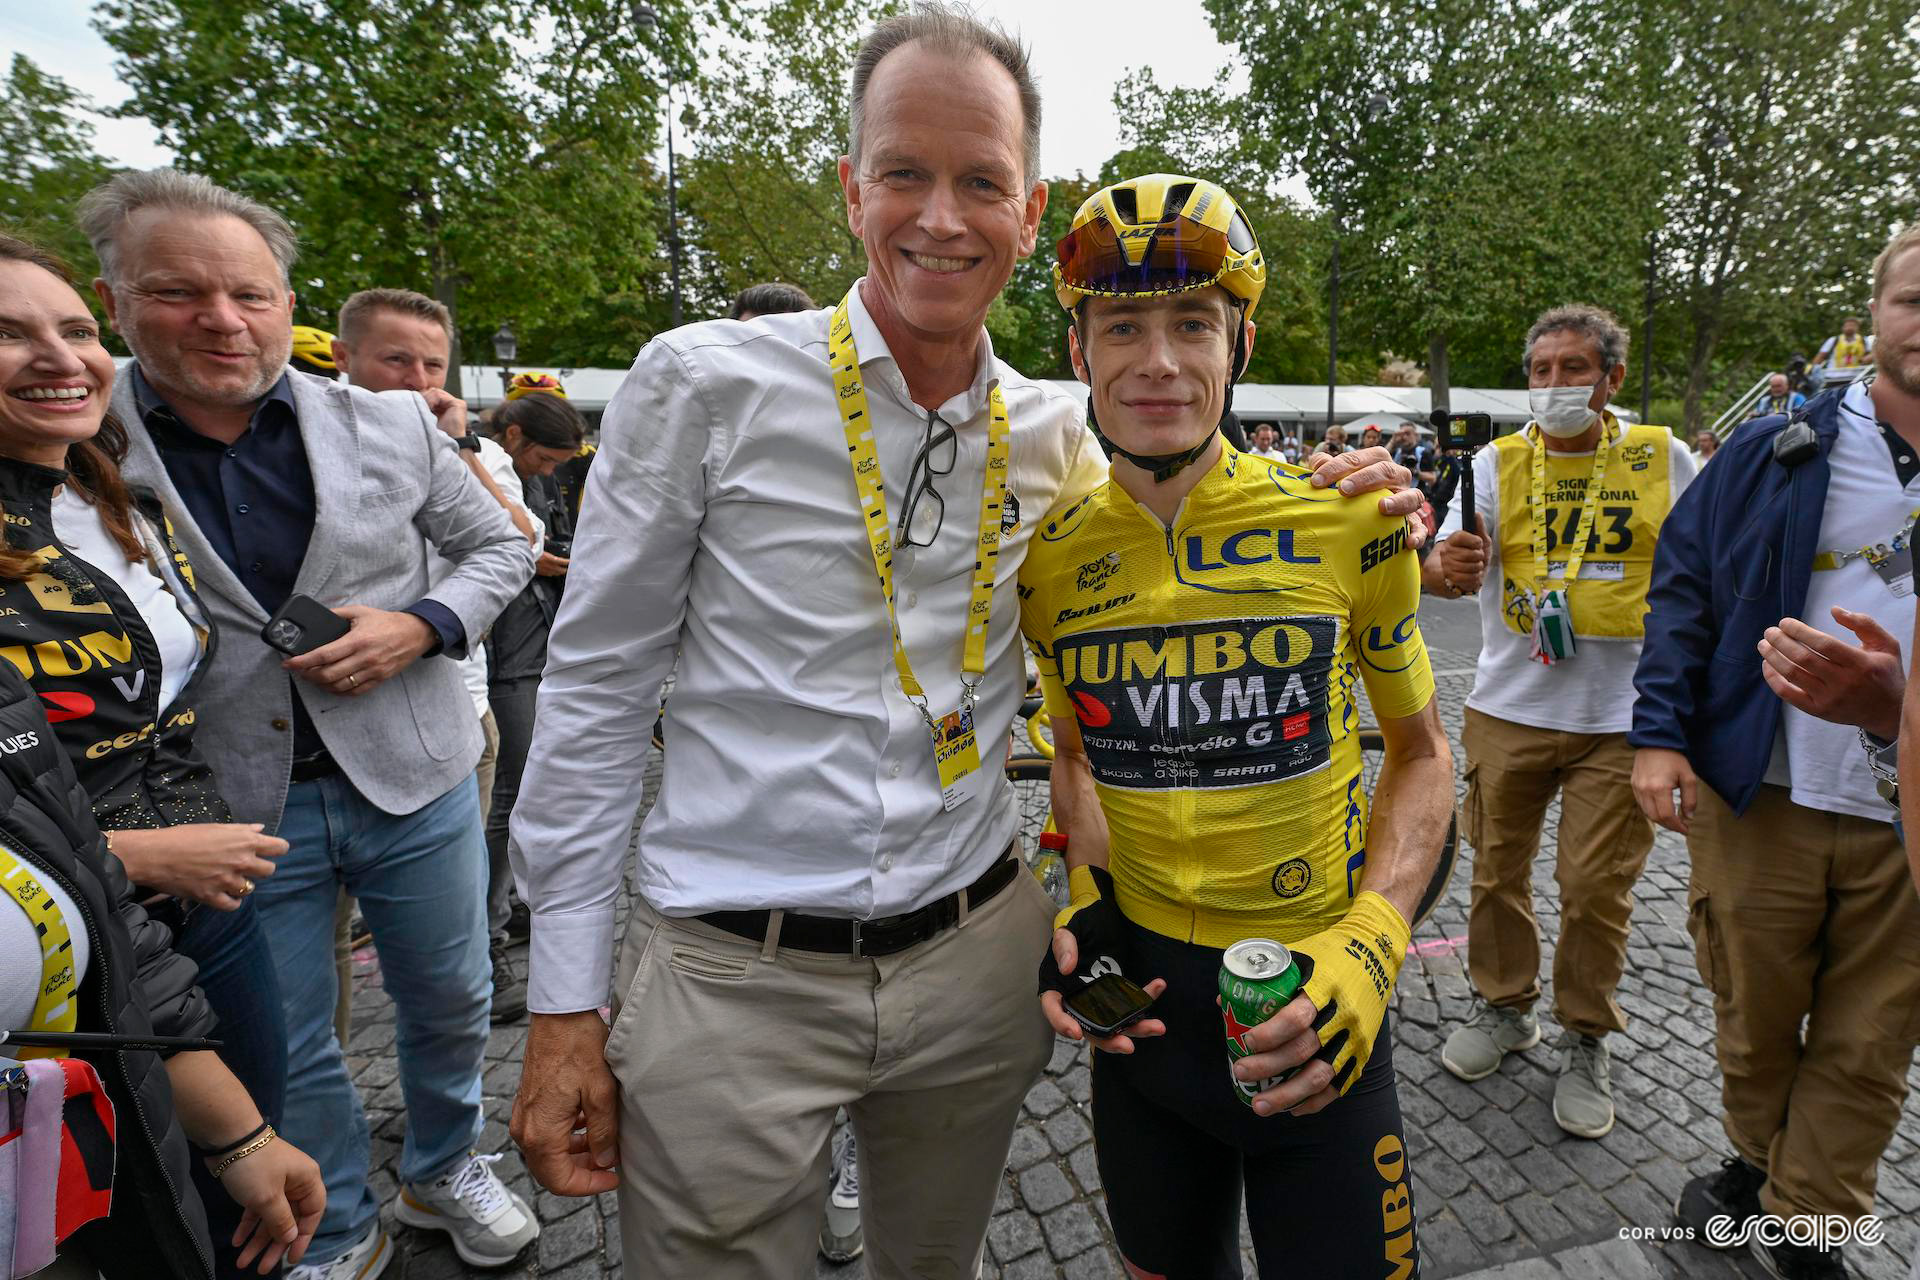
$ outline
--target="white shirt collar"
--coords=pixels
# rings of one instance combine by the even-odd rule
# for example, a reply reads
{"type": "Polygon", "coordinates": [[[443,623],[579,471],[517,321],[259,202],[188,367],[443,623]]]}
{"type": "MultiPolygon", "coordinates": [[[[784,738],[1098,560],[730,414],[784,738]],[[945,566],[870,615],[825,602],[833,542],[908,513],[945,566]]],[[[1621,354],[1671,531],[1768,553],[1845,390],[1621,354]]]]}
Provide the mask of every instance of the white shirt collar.
{"type": "MultiPolygon", "coordinates": [[[[860,364],[869,383],[883,387],[905,408],[917,415],[924,415],[925,410],[916,405],[885,339],[865,306],[861,292],[864,276],[852,286],[849,304],[849,320],[860,364]]],[[[939,406],[937,411],[945,422],[959,428],[980,419],[984,423],[990,386],[1000,375],[990,337],[983,327],[980,331],[975,375],[969,387],[939,406]]]]}

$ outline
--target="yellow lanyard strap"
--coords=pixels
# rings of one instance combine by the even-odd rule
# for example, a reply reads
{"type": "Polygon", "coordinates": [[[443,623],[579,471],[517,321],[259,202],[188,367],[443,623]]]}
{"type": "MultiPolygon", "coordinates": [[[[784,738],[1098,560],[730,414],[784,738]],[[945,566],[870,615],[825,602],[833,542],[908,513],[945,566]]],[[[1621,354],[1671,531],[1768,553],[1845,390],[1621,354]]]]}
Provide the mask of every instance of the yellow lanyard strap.
{"type": "MultiPolygon", "coordinates": [[[[41,976],[30,1022],[23,1030],[65,1032],[74,1030],[77,1024],[77,977],[73,964],[70,932],[56,900],[12,851],[0,844],[0,887],[26,914],[38,935],[42,956],[41,976]]],[[[17,1058],[64,1057],[64,1051],[21,1048],[7,1051],[17,1058]]]]}
{"type": "MultiPolygon", "coordinates": [[[[892,639],[894,660],[904,693],[931,725],[931,716],[923,688],[913,674],[901,636],[896,612],[891,531],[884,495],[883,480],[850,321],[850,292],[836,308],[829,327],[829,360],[852,469],[875,568],[886,605],[892,639]]],[[[962,665],[963,700],[970,706],[985,668],[985,651],[1007,479],[1009,425],[1003,395],[996,379],[989,388],[990,422],[979,531],[962,665]]]]}
{"type": "MultiPolygon", "coordinates": [[[[1567,552],[1567,560],[1562,581],[1569,584],[1576,580],[1583,561],[1598,505],[1601,484],[1615,427],[1607,425],[1597,443],[1576,531],[1567,552]]],[[[1531,495],[1533,514],[1534,575],[1536,590],[1546,590],[1549,566],[1547,542],[1548,517],[1545,496],[1545,436],[1535,425],[1533,432],[1531,495]]]]}

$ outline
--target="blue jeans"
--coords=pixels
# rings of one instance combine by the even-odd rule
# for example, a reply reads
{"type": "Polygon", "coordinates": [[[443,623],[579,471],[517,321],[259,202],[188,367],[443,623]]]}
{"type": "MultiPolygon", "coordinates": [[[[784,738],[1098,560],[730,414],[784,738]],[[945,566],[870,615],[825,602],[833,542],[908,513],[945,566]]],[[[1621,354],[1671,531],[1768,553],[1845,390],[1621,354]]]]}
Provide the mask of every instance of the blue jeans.
{"type": "Polygon", "coordinates": [[[402,1182],[430,1181],[448,1173],[464,1159],[482,1130],[481,1077],[489,1028],[491,977],[484,913],[487,865],[475,782],[471,776],[411,815],[388,815],[367,802],[342,775],[291,785],[278,834],[291,845],[253,897],[270,942],[285,1010],[289,1066],[284,1114],[286,1135],[316,1160],[325,1177],[328,1205],[307,1257],[322,1262],[350,1249],[376,1222],[380,1207],[369,1185],[369,1126],[332,1027],[338,985],[333,961],[334,907],[340,884],[358,900],[381,961],[382,981],[395,1006],[398,1073],[407,1112],[399,1173],[402,1182]]]}
{"type": "MultiPolygon", "coordinates": [[[[223,1042],[217,1055],[247,1089],[262,1116],[277,1127],[282,1123],[287,1077],[287,1051],[281,997],[265,933],[260,926],[254,899],[248,898],[231,913],[200,904],[176,930],[174,949],[198,963],[198,982],[220,1022],[213,1035],[223,1042]]],[[[206,1210],[218,1276],[223,1280],[259,1274],[235,1266],[238,1250],[230,1243],[243,1212],[197,1158],[190,1161],[193,1181],[206,1210]]]]}

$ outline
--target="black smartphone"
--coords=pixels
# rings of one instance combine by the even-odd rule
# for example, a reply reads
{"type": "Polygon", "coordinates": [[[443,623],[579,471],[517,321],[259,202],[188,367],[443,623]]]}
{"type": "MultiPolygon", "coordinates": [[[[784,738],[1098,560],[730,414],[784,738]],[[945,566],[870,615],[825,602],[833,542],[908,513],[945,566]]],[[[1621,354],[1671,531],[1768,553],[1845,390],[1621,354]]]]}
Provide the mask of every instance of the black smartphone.
{"type": "Polygon", "coordinates": [[[1444,451],[1475,450],[1490,444],[1493,438],[1493,427],[1491,415],[1485,412],[1451,413],[1445,410],[1434,410],[1429,421],[1439,435],[1439,447],[1444,451]]]}
{"type": "Polygon", "coordinates": [[[272,647],[290,656],[300,655],[329,643],[347,634],[350,629],[348,621],[304,593],[290,596],[261,630],[262,639],[272,647]]]}
{"type": "Polygon", "coordinates": [[[1104,973],[1080,989],[1065,996],[1063,1003],[1067,1012],[1089,1032],[1098,1036],[1110,1036],[1144,1016],[1155,999],[1135,983],[1116,973],[1104,973]]]}

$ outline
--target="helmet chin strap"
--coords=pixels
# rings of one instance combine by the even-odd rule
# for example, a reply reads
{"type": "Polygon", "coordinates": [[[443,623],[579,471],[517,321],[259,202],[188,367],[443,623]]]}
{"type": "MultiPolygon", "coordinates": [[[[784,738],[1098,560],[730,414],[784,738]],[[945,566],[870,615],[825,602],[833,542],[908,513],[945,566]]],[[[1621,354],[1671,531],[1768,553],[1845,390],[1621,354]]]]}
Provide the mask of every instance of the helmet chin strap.
{"type": "MultiPolygon", "coordinates": [[[[1102,431],[1098,424],[1090,386],[1086,418],[1097,439],[1110,455],[1117,454],[1139,468],[1149,472],[1156,484],[1164,483],[1184,470],[1204,453],[1232,411],[1234,383],[1245,359],[1244,342],[1244,326],[1236,330],[1235,349],[1230,369],[1219,423],[1190,448],[1176,453],[1157,455],[1140,454],[1122,448],[1102,431]]],[[[1086,366],[1090,385],[1092,378],[1091,363],[1082,347],[1082,363],[1086,366]]]]}

